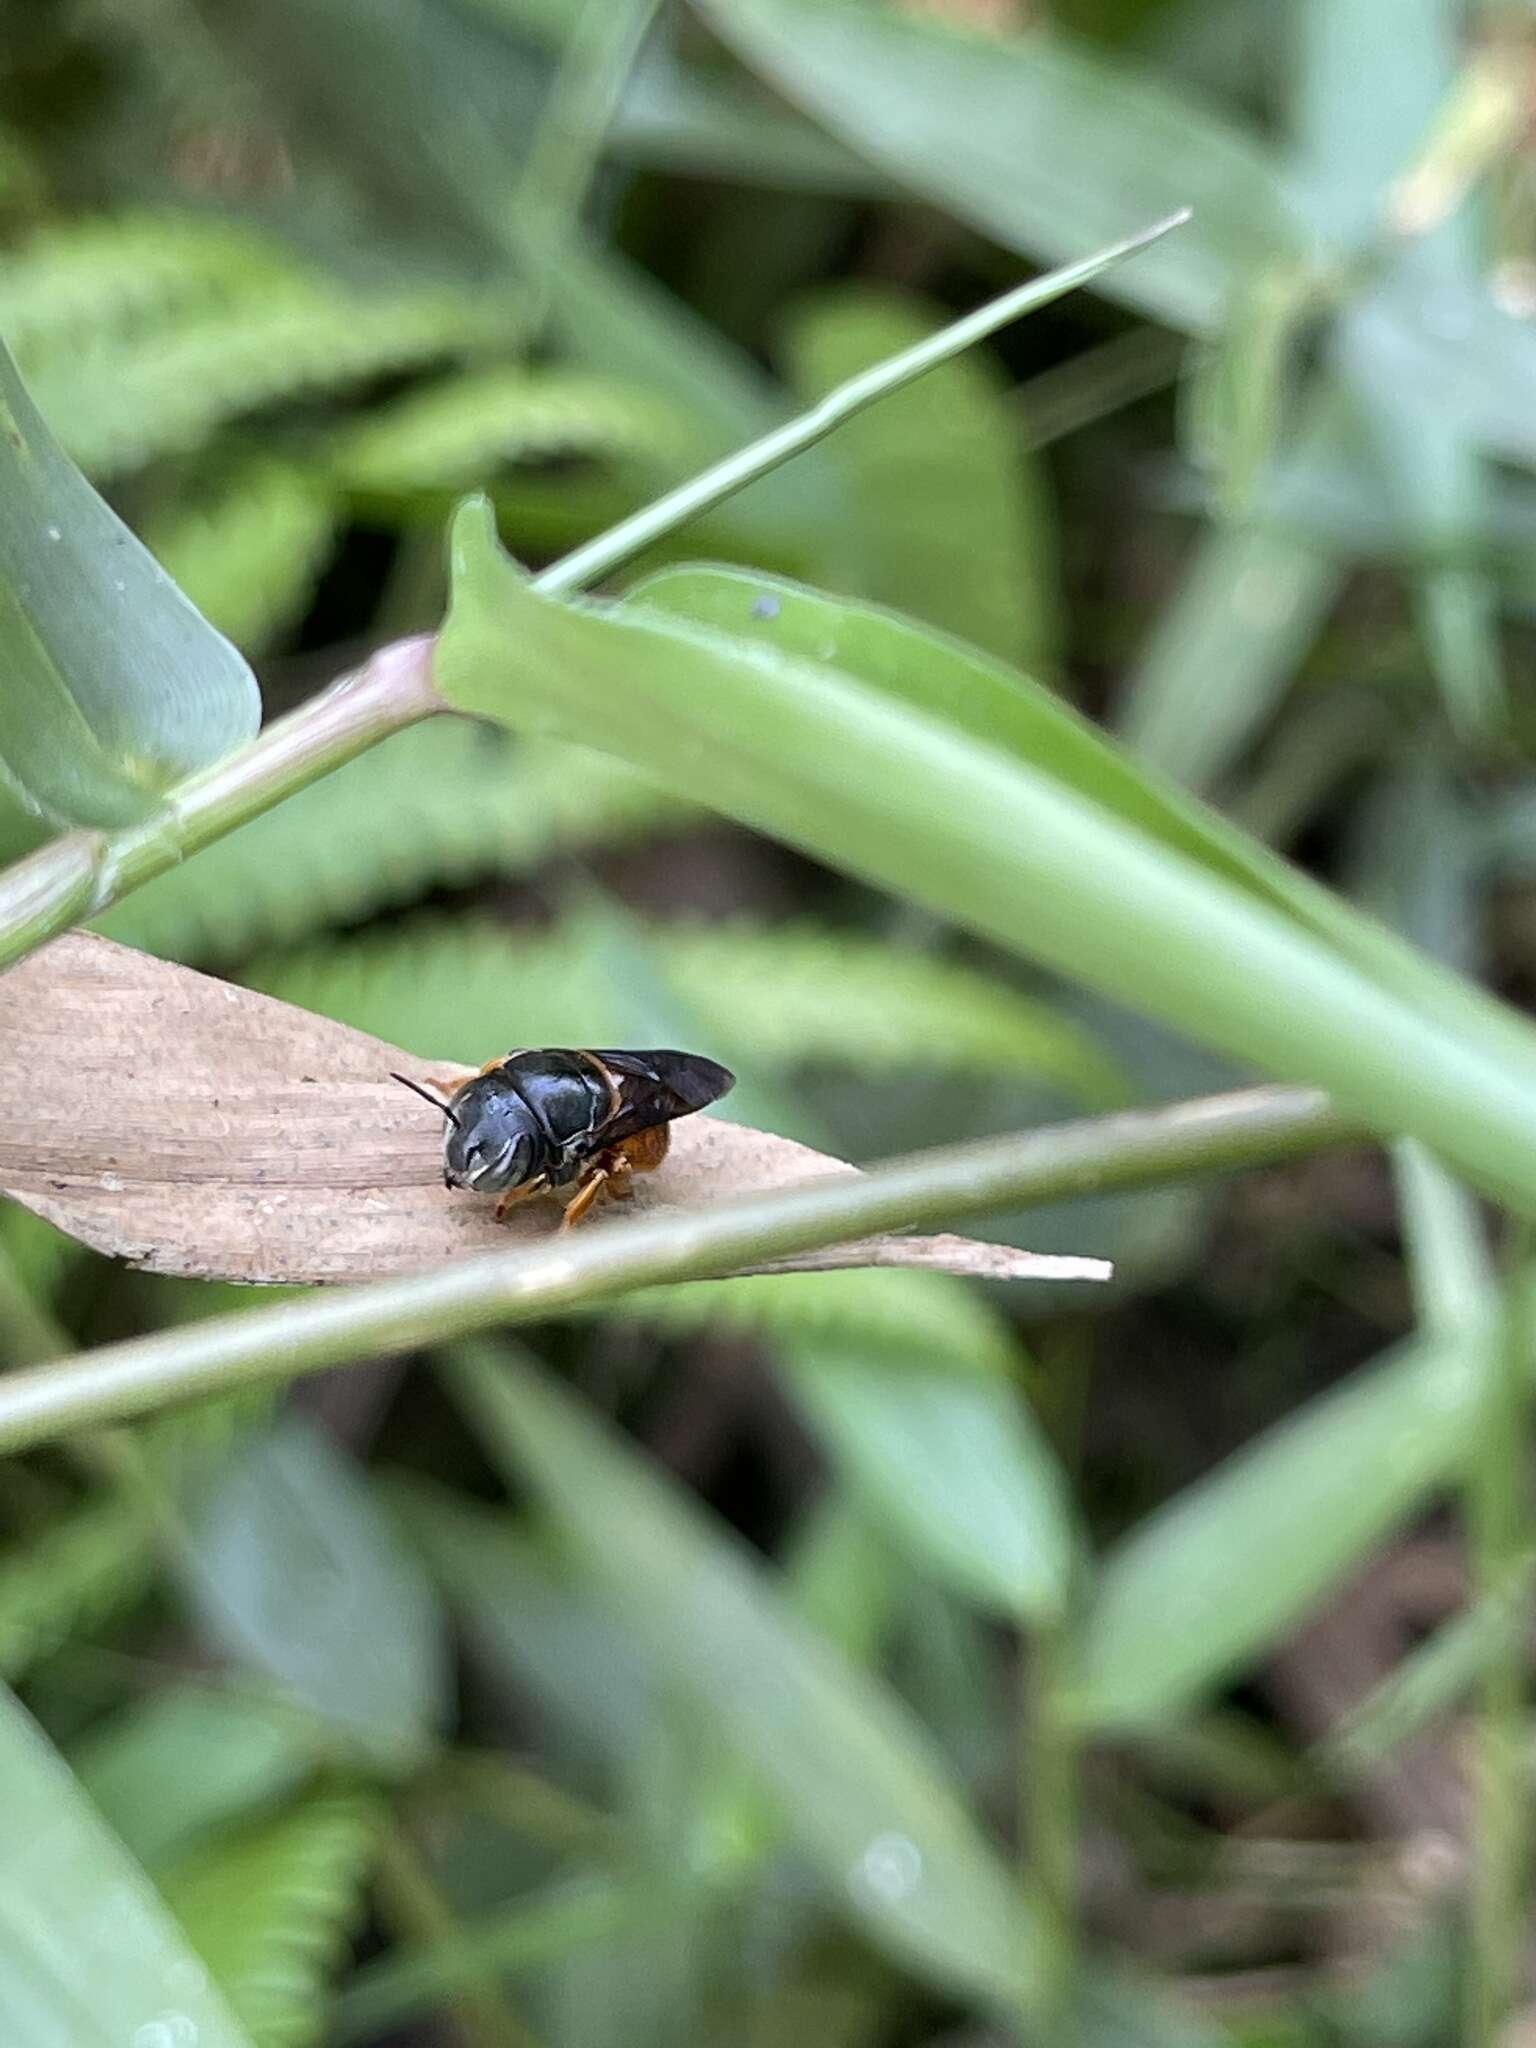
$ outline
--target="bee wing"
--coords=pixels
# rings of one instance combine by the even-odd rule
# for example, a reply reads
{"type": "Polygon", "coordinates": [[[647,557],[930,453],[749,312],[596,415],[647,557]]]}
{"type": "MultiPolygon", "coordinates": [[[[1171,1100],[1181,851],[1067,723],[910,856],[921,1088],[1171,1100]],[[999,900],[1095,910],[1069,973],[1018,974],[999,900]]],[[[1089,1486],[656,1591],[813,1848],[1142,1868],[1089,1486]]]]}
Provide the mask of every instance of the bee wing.
{"type": "Polygon", "coordinates": [[[735,1075],[722,1065],[702,1056],[669,1050],[592,1049],[592,1057],[603,1064],[618,1086],[619,1102],[613,1114],[601,1127],[599,1136],[611,1143],[703,1108],[726,1094],[734,1084],[735,1075]]]}

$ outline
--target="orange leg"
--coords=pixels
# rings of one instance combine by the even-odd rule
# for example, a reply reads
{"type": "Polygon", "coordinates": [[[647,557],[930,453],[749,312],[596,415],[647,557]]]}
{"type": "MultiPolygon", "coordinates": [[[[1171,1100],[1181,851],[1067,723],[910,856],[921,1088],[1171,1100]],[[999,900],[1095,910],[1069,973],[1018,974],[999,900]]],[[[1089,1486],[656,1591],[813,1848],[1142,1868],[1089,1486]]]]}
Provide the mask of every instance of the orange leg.
{"type": "Polygon", "coordinates": [[[587,1215],[600,1198],[627,1200],[633,1198],[633,1173],[653,1170],[667,1154],[670,1136],[667,1127],[663,1125],[637,1133],[598,1155],[592,1162],[565,1211],[562,1228],[572,1228],[587,1215]]]}
{"type": "Polygon", "coordinates": [[[494,1210],[494,1219],[500,1223],[510,1209],[535,1196],[550,1192],[547,1177],[540,1175],[533,1180],[516,1187],[505,1190],[497,1198],[494,1210]]]}
{"type": "Polygon", "coordinates": [[[610,1169],[599,1161],[591,1167],[564,1211],[561,1230],[574,1228],[593,1208],[604,1191],[609,1187],[611,1178],[610,1169]]]}
{"type": "Polygon", "coordinates": [[[422,1086],[438,1091],[446,1099],[451,1099],[464,1084],[462,1077],[447,1078],[435,1076],[428,1076],[423,1079],[422,1086]]]}

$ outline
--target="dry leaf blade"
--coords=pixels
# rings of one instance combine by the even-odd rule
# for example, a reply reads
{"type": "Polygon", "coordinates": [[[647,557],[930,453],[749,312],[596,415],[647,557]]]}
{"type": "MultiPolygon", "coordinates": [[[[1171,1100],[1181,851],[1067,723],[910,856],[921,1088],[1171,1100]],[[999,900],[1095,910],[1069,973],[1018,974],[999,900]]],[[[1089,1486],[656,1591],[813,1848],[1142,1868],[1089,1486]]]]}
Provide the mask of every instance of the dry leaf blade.
{"type": "MultiPolygon", "coordinates": [[[[467,1073],[453,1063],[428,1060],[296,1007],[85,933],[67,933],[0,976],[0,1189],[94,1249],[161,1273],[251,1283],[336,1283],[422,1270],[481,1251],[548,1237],[556,1218],[548,1204],[528,1205],[496,1225],[488,1202],[443,1189],[440,1122],[389,1076],[467,1073]]],[[[633,1212],[656,1214],[856,1171],[841,1160],[705,1113],[680,1120],[665,1167],[637,1184],[633,1212]]],[[[883,1236],[780,1262],[786,1267],[911,1264],[1000,1278],[1107,1278],[1104,1261],[1047,1257],[961,1238],[883,1236]]],[[[624,1216],[612,1211],[586,1228],[623,1228],[624,1216]]]]}

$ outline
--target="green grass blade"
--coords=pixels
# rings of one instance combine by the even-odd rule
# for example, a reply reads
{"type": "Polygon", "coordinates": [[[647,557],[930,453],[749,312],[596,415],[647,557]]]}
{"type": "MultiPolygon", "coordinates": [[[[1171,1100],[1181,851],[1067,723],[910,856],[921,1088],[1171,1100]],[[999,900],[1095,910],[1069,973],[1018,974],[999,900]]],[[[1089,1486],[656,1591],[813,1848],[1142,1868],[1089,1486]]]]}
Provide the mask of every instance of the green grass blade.
{"type": "Polygon", "coordinates": [[[1194,226],[1145,265],[1105,279],[1105,290],[1192,332],[1215,326],[1234,287],[1268,258],[1295,249],[1301,233],[1277,165],[1260,144],[1214,111],[1059,34],[983,35],[848,0],[705,0],[704,12],[751,65],[892,177],[1021,254],[1049,260],[1115,233],[1131,195],[1152,210],[1188,203],[1196,210],[1194,226]]]}
{"type": "Polygon", "coordinates": [[[607,747],[662,778],[708,782],[717,808],[940,912],[1274,1074],[1315,1082],[1376,1130],[1419,1136],[1491,1192],[1536,1209],[1536,1039],[1452,980],[1445,984],[1458,1028],[1375,979],[1289,917],[1125,825],[1048,774],[869,688],[839,665],[835,639],[820,663],[641,609],[565,605],[545,599],[498,549],[482,508],[469,506],[455,529],[455,594],[436,660],[440,688],[460,708],[559,735],[602,733],[607,747]],[[1517,1070],[1505,1047],[1511,1038],[1525,1051],[1517,1070]]]}
{"type": "Polygon", "coordinates": [[[629,593],[636,602],[821,665],[833,661],[838,671],[962,730],[988,746],[1004,748],[1115,817],[1277,907],[1413,1006],[1438,1014],[1456,1032],[1497,1032],[1505,1059],[1535,1074],[1532,1033],[1525,1021],[1431,961],[1155,771],[1139,766],[1040,683],[891,613],[849,604],[797,584],[736,570],[694,566],[657,573],[629,593]]]}
{"type": "Polygon", "coordinates": [[[447,1675],[443,1621],[433,1592],[413,1555],[403,1547],[360,1476],[313,1426],[288,1416],[241,1454],[211,1492],[196,1527],[194,1597],[206,1635],[262,1672],[389,1766],[419,1753],[446,1711],[447,1675]]]}
{"type": "MultiPolygon", "coordinates": [[[[1003,369],[980,353],[953,359],[845,426],[825,456],[846,487],[847,517],[831,524],[823,554],[825,576],[859,595],[890,603],[1007,659],[1048,670],[1055,662],[1059,632],[1057,540],[1047,477],[1025,447],[1025,430],[1009,397],[1003,369]]],[[[799,390],[816,397],[863,367],[917,343],[937,326],[939,309],[923,299],[866,283],[825,287],[796,309],[783,346],[799,390]]]]}
{"type": "Polygon", "coordinates": [[[871,1520],[889,1532],[924,1570],[999,1617],[1029,1624],[1058,1614],[1065,1602],[1073,1539],[1066,1485],[1053,1453],[1018,1390],[1007,1383],[933,1369],[878,1348],[800,1340],[781,1344],[777,1362],[795,1397],[871,1520]]]}
{"type": "Polygon", "coordinates": [[[1186,224],[1189,210],[1182,209],[1086,257],[1017,287],[896,354],[845,380],[805,412],[699,474],[543,571],[540,586],[547,592],[568,591],[591,585],[687,520],[711,508],[828,436],[845,420],[1001,328],[1094,279],[1186,224]]]}
{"type": "Polygon", "coordinates": [[[1078,1713],[1102,1729],[1150,1728],[1177,1718],[1291,1625],[1458,1466],[1469,1447],[1493,1339],[1423,1337],[1305,1409],[1185,1492],[1124,1540],[1106,1561],[1086,1623],[1078,1713]]]}
{"type": "Polygon", "coordinates": [[[0,1806],[7,1820],[0,1841],[0,2036],[21,2048],[116,2048],[128,2042],[195,2040],[201,2048],[253,2048],[208,1979],[206,1971],[141,1870],[111,1834],[65,1765],[10,1693],[0,1691],[0,1806]]]}
{"type": "Polygon", "coordinates": [[[735,1544],[555,1387],[496,1354],[477,1352],[459,1358],[451,1382],[491,1454],[517,1486],[532,1481],[580,1564],[622,1614],[642,1652],[682,1698],[693,1701],[737,1756],[750,1759],[801,1845],[845,1907],[898,1959],[936,1982],[1017,2008],[1027,2002],[1031,1973],[1031,1928],[1009,1877],[969,1818],[919,1729],[893,1697],[805,1630],[735,1544]]]}

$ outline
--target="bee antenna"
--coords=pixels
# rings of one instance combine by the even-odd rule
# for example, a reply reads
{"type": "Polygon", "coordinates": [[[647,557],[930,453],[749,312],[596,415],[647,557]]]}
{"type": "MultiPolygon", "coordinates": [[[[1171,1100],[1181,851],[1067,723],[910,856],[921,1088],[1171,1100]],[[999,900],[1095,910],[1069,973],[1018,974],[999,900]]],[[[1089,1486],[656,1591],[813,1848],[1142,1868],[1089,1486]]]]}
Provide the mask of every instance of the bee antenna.
{"type": "Polygon", "coordinates": [[[459,1118],[451,1107],[420,1084],[403,1075],[391,1072],[390,1077],[406,1087],[439,1110],[455,1128],[461,1128],[459,1118]]]}

